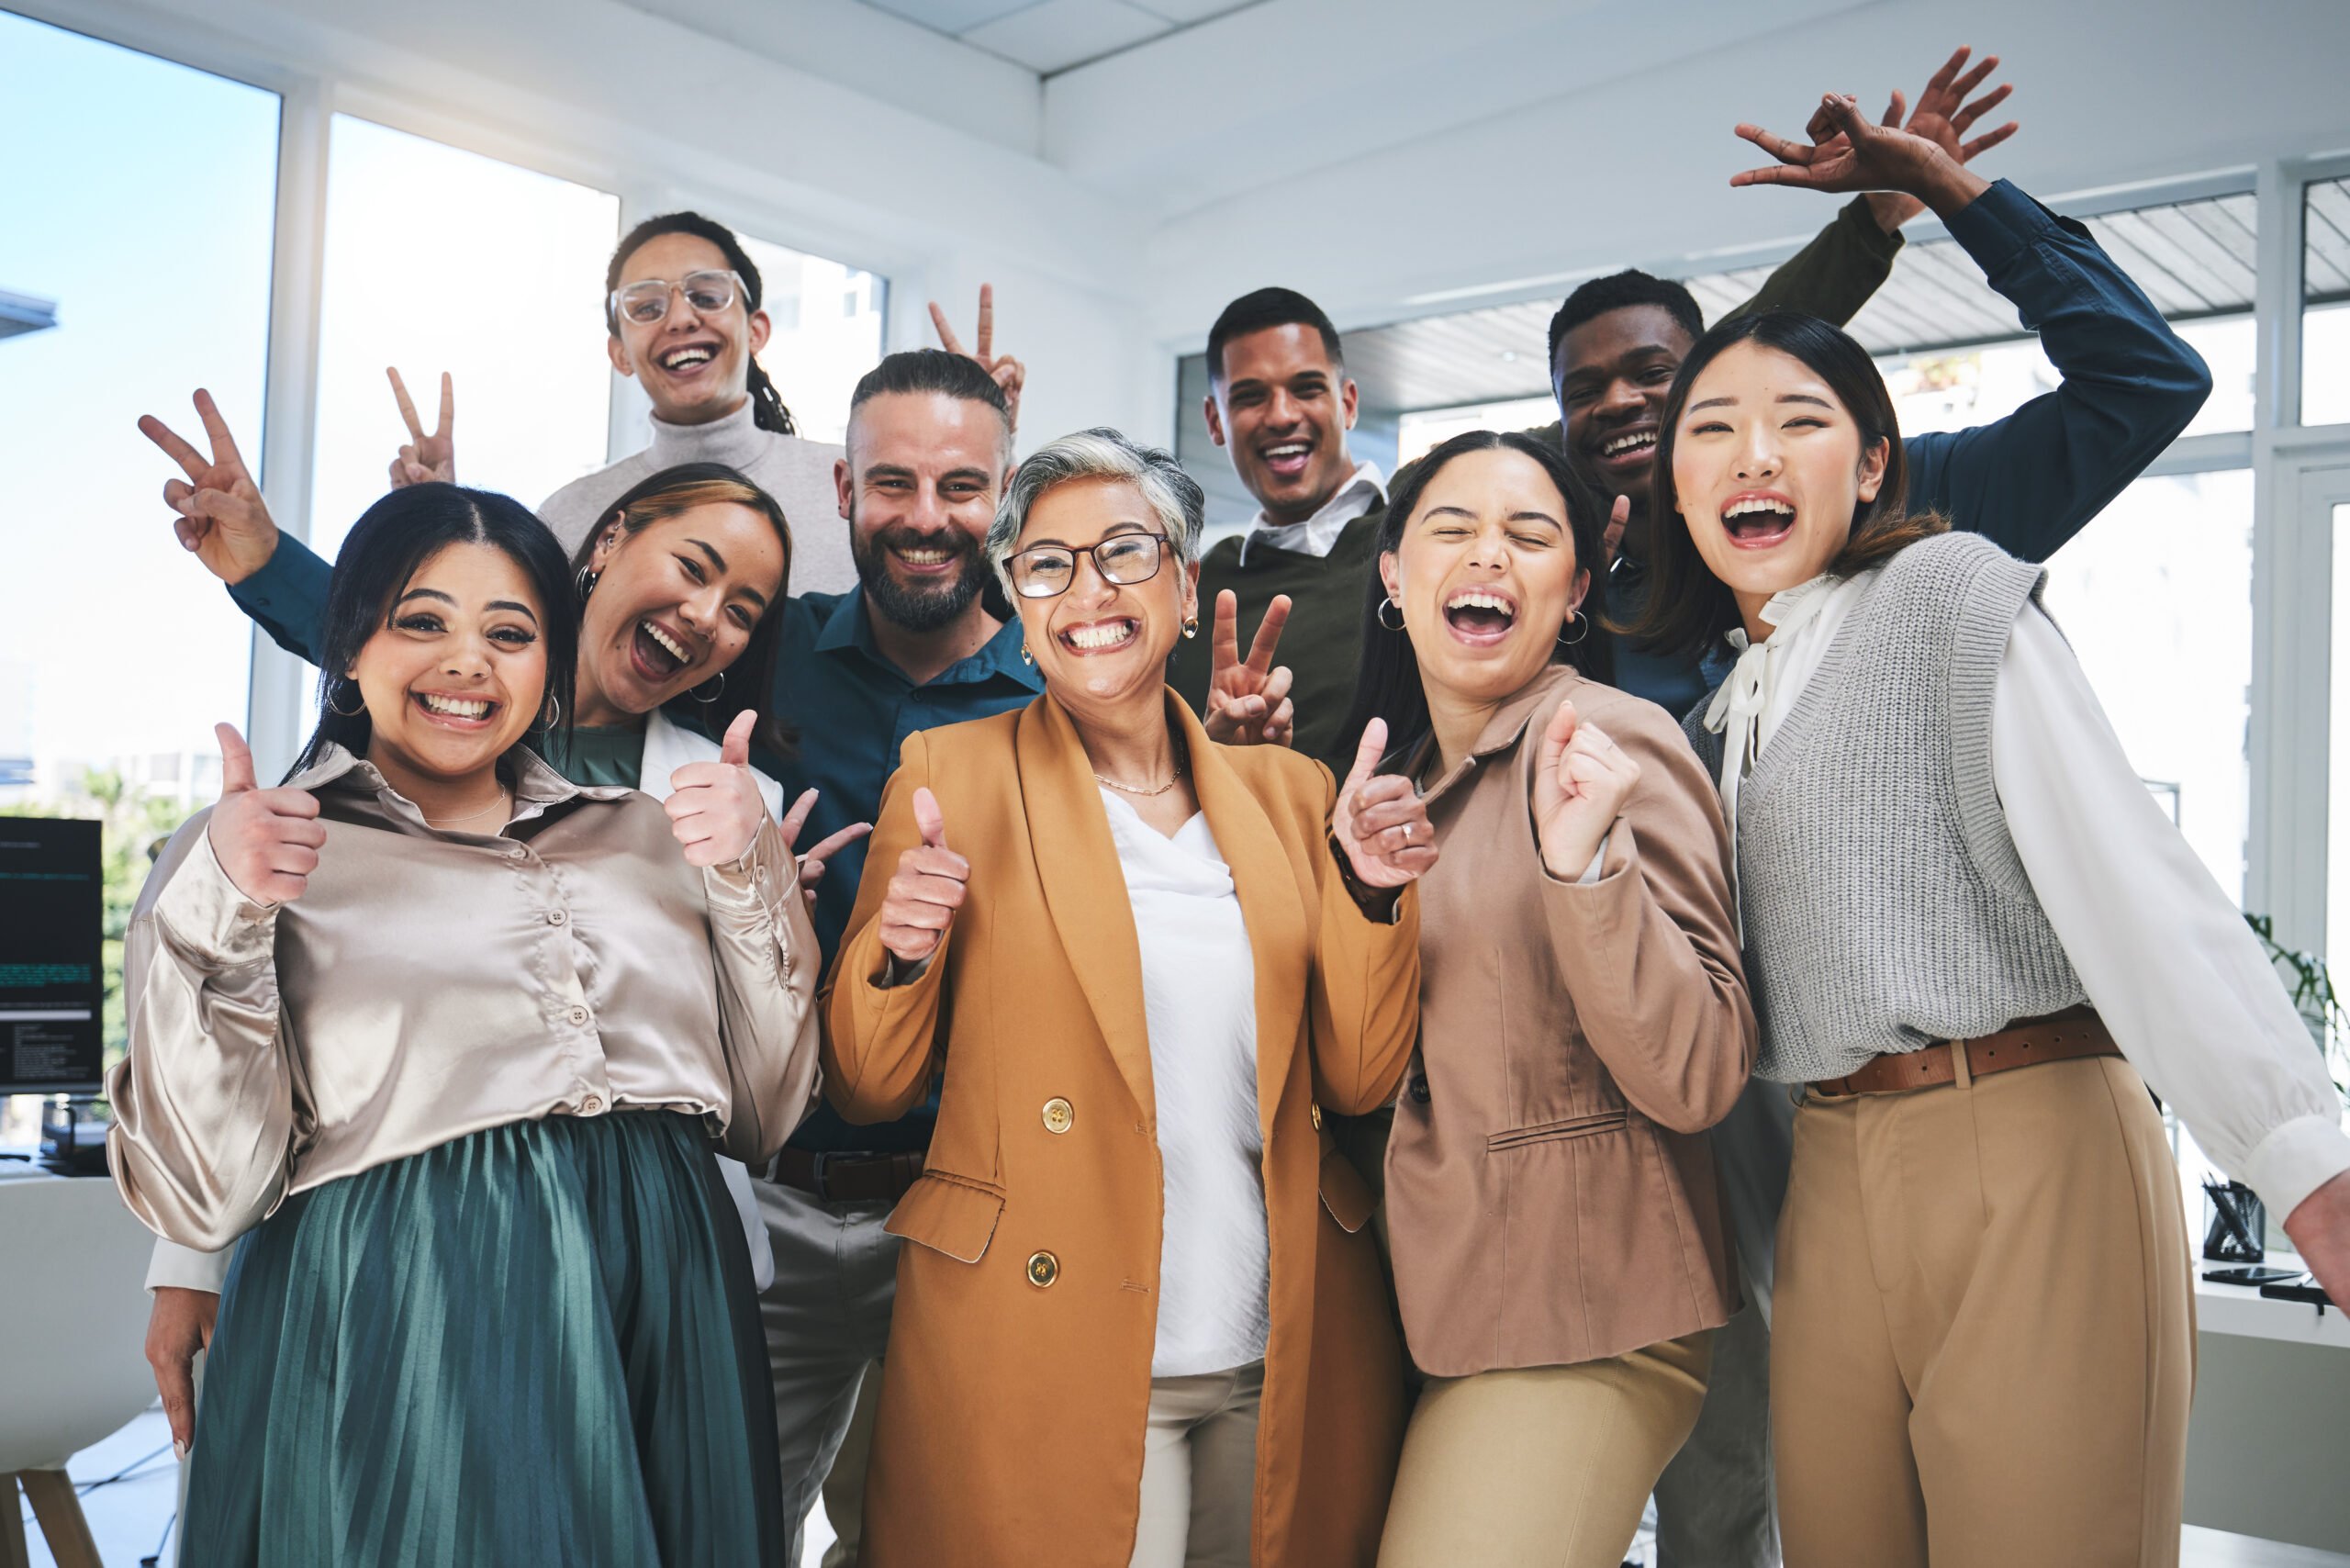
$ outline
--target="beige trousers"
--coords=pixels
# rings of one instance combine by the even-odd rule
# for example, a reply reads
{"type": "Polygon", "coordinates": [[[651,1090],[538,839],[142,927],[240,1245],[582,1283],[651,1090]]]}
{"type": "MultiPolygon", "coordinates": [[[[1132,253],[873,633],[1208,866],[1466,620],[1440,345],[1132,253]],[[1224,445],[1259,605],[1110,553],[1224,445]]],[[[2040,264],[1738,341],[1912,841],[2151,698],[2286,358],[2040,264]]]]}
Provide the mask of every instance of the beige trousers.
{"type": "Polygon", "coordinates": [[[1380,1568],[1458,1568],[1466,1564],[1507,1564],[1514,1568],[1619,1568],[1660,1473],[1689,1435],[1704,1400],[1712,1335],[1703,1332],[1606,1361],[1427,1380],[1413,1410],[1379,1556],[1380,1568]]]}
{"type": "Polygon", "coordinates": [[[2077,1568],[2168,1568],[2178,1561],[2194,1333],[2190,1262],[2177,1176],[2156,1111],[2139,1075],[2119,1058],[2047,1063],[1953,1085],[1897,1094],[1808,1099],[1796,1114],[1792,1179],[1779,1234],[1770,1377],[1774,1458],[1786,1568],[2006,1568],[2034,1562],[2077,1568]]]}
{"type": "Polygon", "coordinates": [[[1250,1568],[1259,1416],[1265,1371],[1261,1361],[1225,1372],[1154,1379],[1148,1412],[1136,1541],[1128,1568],[1250,1568]]]}

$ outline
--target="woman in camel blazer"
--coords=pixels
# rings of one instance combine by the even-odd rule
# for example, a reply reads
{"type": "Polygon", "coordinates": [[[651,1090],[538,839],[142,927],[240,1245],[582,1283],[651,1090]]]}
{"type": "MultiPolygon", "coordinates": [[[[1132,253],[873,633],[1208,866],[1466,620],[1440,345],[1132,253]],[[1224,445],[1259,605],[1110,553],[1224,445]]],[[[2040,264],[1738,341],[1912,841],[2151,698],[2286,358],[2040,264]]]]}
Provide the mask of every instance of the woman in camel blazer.
{"type": "Polygon", "coordinates": [[[912,1107],[943,1071],[942,1102],[927,1169],[888,1222],[905,1248],[869,1477],[863,1551],[871,1568],[1370,1563],[1376,1547],[1401,1436],[1400,1365],[1359,1176],[1333,1148],[1324,1113],[1360,1113],[1394,1094],[1416,1034],[1418,922],[1411,880],[1434,861],[1427,816],[1404,780],[1371,780],[1369,756],[1337,796],[1326,768],[1281,748],[1216,746],[1162,679],[1168,648],[1195,628],[1200,490],[1167,456],[1099,430],[1063,439],[1028,459],[1011,484],[988,546],[1017,604],[1047,692],[1025,710],[912,736],[882,804],[866,879],[828,995],[827,1087],[850,1120],[886,1121],[912,1107]]]}

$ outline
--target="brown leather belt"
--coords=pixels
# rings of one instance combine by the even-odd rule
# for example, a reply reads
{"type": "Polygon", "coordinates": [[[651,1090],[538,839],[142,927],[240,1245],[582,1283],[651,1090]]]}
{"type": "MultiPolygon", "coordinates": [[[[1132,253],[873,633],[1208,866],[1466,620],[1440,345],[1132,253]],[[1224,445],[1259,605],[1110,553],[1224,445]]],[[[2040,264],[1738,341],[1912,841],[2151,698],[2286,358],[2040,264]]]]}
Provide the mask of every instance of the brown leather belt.
{"type": "Polygon", "coordinates": [[[839,1154],[787,1148],[778,1156],[769,1179],[827,1202],[897,1201],[923,1173],[925,1156],[920,1151],[867,1154],[839,1154]]]}
{"type": "Polygon", "coordinates": [[[1826,1096],[1894,1093],[1958,1082],[1961,1059],[1970,1079],[2046,1062],[2122,1054],[2097,1014],[2086,1005],[2049,1016],[2022,1022],[1984,1037],[1932,1044],[1914,1052],[1880,1054],[1852,1075],[1809,1084],[1809,1092],[1826,1096]]]}

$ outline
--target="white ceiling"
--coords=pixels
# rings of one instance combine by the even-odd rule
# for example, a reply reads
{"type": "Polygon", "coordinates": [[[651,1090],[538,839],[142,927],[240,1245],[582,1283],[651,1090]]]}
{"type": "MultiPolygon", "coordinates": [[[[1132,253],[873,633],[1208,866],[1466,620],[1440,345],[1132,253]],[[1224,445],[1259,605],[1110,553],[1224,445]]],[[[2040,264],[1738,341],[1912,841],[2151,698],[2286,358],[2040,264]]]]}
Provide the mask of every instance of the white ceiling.
{"type": "Polygon", "coordinates": [[[867,4],[1046,76],[1148,43],[1179,28],[1257,4],[1262,0],[863,0],[867,4]]]}

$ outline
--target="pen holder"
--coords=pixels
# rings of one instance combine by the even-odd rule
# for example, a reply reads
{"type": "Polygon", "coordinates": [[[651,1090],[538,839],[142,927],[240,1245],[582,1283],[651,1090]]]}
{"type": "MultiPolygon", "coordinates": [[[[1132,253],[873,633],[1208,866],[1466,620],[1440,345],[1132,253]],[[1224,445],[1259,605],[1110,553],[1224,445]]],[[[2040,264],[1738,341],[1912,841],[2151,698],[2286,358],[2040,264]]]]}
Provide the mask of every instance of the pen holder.
{"type": "Polygon", "coordinates": [[[2265,1259],[2266,1215],[2263,1202],[2252,1189],[2233,1181],[2223,1183],[2207,1181],[2205,1184],[2207,1222],[2201,1254],[2208,1260],[2230,1263],[2259,1263],[2265,1259]]]}

